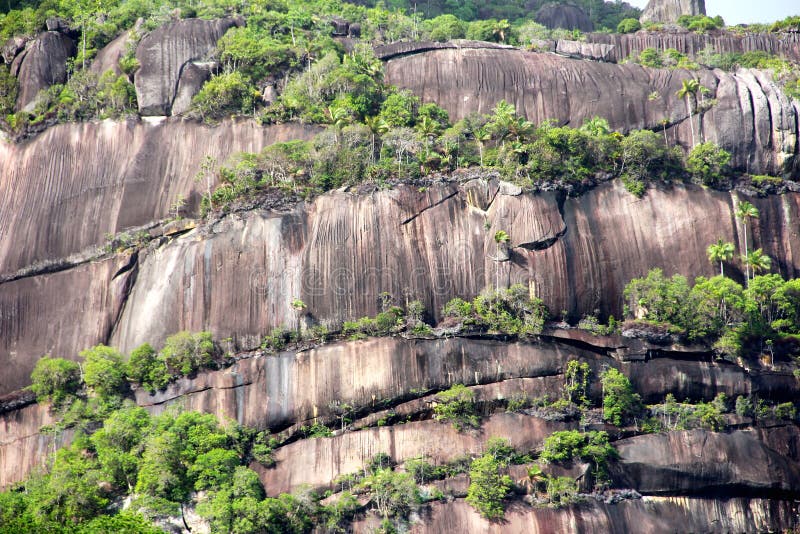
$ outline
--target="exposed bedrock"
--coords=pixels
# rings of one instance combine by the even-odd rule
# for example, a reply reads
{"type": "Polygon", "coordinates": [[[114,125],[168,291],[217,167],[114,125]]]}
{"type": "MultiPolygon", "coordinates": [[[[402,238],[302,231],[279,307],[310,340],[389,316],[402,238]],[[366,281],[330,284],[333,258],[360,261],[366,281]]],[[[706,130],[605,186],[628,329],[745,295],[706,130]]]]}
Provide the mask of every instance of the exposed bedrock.
{"type": "Polygon", "coordinates": [[[692,117],[697,141],[705,140],[715,142],[733,154],[732,166],[757,173],[797,176],[800,171],[798,152],[798,119],[800,103],[788,99],[765,72],[746,69],[733,74],[717,70],[695,71],[651,69],[632,64],[622,65],[576,60],[551,54],[498,49],[450,48],[396,57],[386,62],[386,78],[388,82],[411,90],[427,101],[433,101],[446,108],[454,120],[475,113],[488,113],[501,98],[516,106],[517,110],[538,124],[549,118],[578,128],[586,119],[596,116],[606,117],[612,128],[622,131],[646,128],[661,132],[665,127],[669,145],[692,146],[692,135],[685,103],[675,95],[684,80],[698,77],[701,84],[710,89],[709,99],[717,99],[708,111],[692,117]]]}
{"type": "Polygon", "coordinates": [[[663,50],[672,48],[693,58],[697,57],[700,52],[708,48],[717,53],[741,53],[755,51],[762,51],[795,61],[800,61],[800,33],[748,33],[743,35],[720,31],[699,33],[681,30],[658,32],[639,31],[633,34],[611,34],[593,33],[586,35],[586,42],[614,46],[605,59],[609,61],[619,62],[648,48],[663,50]]]}
{"type": "Polygon", "coordinates": [[[56,83],[63,83],[67,80],[66,61],[75,54],[76,50],[75,42],[67,35],[53,31],[47,31],[40,34],[33,40],[27,43],[25,50],[16,56],[11,66],[11,73],[18,78],[19,88],[16,105],[16,110],[32,111],[36,103],[38,92],[56,83]]]}
{"type": "MultiPolygon", "coordinates": [[[[715,275],[718,269],[707,260],[706,247],[720,238],[743,246],[743,228],[733,215],[737,195],[677,184],[667,190],[651,189],[641,200],[627,193],[619,182],[606,183],[580,197],[562,200],[555,193],[521,194],[496,182],[475,181],[431,187],[424,191],[407,185],[371,194],[332,192],[288,212],[256,211],[227,216],[209,227],[195,229],[162,245],[141,251],[129,269],[137,274],[122,306],[111,298],[113,273],[119,270],[94,263],[56,273],[31,274],[0,285],[0,366],[14,361],[14,377],[4,378],[1,393],[22,387],[37,358],[49,351],[66,358],[102,340],[128,351],[145,341],[158,345],[168,335],[181,330],[211,330],[219,340],[231,335],[237,348],[257,348],[263,336],[276,326],[296,327],[300,319],[290,303],[300,297],[314,320],[331,325],[378,312],[381,292],[389,292],[401,305],[408,299],[422,298],[431,320],[439,320],[441,307],[453,297],[472,298],[486,288],[522,282],[538,294],[555,314],[565,309],[574,319],[595,311],[621,317],[623,288],[628,281],[655,267],[690,277],[715,275]],[[116,318],[112,330],[74,328],[75,334],[55,345],[49,334],[37,327],[43,310],[52,310],[54,298],[62,305],[50,312],[61,321],[93,320],[94,313],[116,318]],[[511,235],[510,261],[499,261],[493,233],[502,229],[511,235]],[[102,295],[89,317],[82,314],[85,295],[102,295]]],[[[792,194],[750,199],[762,213],[748,230],[749,247],[762,248],[773,260],[773,269],[789,278],[800,274],[800,195],[792,194]]],[[[99,229],[78,224],[85,212],[79,211],[71,220],[63,210],[44,227],[38,218],[21,218],[29,211],[17,210],[18,217],[4,223],[20,225],[3,237],[8,255],[29,254],[36,248],[13,247],[23,239],[40,244],[39,253],[47,252],[54,234],[92,242],[115,227],[99,229]],[[86,237],[75,231],[86,227],[86,237]]],[[[78,183],[96,199],[98,212],[112,213],[111,221],[154,202],[166,213],[170,201],[153,193],[121,203],[125,185],[93,189],[78,183]]],[[[735,266],[727,266],[727,274],[742,279],[735,266]]],[[[109,262],[126,265],[127,257],[109,262]]],[[[195,186],[187,176],[186,188],[195,186]]]]}
{"type": "Polygon", "coordinates": [[[543,6],[537,13],[535,17],[535,21],[551,29],[556,29],[579,30],[583,32],[590,32],[594,30],[594,26],[588,15],[580,8],[574,5],[568,4],[558,4],[554,3],[543,6]]]}
{"type": "MultiPolygon", "coordinates": [[[[402,338],[372,338],[364,341],[335,343],[311,350],[245,358],[228,368],[179,380],[154,396],[137,390],[137,403],[156,414],[173,405],[215,414],[222,420],[233,419],[245,425],[276,430],[297,428],[318,418],[336,427],[338,405],[349,404],[361,415],[371,411],[372,425],[385,409],[403,416],[429,411],[432,397],[424,395],[462,382],[473,388],[479,401],[489,402],[517,395],[559,397],[565,369],[572,358],[588,362],[596,377],[606,365],[620,367],[647,402],[661,402],[668,392],[680,399],[711,399],[720,392],[730,396],[753,394],[778,401],[796,397],[796,380],[791,375],[749,373],[731,364],[682,359],[678,352],[647,361],[620,362],[606,354],[608,347],[579,347],[554,339],[511,343],[487,339],[453,338],[433,340],[409,340],[402,338]]],[[[288,462],[268,476],[281,488],[303,483],[328,484],[335,469],[342,473],[354,470],[364,458],[384,451],[399,460],[424,453],[444,462],[461,450],[479,452],[485,440],[493,435],[509,435],[522,448],[535,448],[548,433],[564,427],[532,418],[498,413],[480,434],[459,437],[446,425],[430,422],[418,423],[425,432],[407,431],[405,425],[347,433],[333,440],[299,441],[282,449],[281,458],[310,457],[303,461],[288,462]],[[288,472],[299,464],[308,465],[311,471],[288,472]],[[346,445],[354,440],[368,448],[346,445]],[[441,434],[441,439],[429,439],[433,433],[441,434]],[[526,427],[526,433],[508,429],[526,427]]],[[[0,415],[0,458],[5,458],[0,475],[0,486],[21,479],[43,457],[17,450],[21,437],[45,451],[52,438],[38,435],[38,428],[49,421],[45,406],[33,405],[0,415]]],[[[760,429],[753,437],[793,462],[798,460],[798,430],[790,425],[760,429]]],[[[597,404],[602,393],[596,383],[590,393],[597,404]]],[[[639,466],[628,476],[646,477],[639,466]]],[[[625,457],[637,463],[636,449],[625,457]]]]}
{"type": "Polygon", "coordinates": [[[640,19],[643,22],[650,22],[665,23],[676,22],[680,16],[685,15],[695,16],[696,15],[706,15],[705,0],[650,0],[644,10],[640,19]]]}
{"type": "Polygon", "coordinates": [[[134,82],[139,110],[142,115],[169,115],[175,98],[179,80],[184,66],[190,61],[203,59],[216,47],[216,43],[229,28],[237,24],[236,20],[231,18],[217,20],[187,19],[169,23],[158,28],[141,39],[136,50],[136,56],[141,66],[135,75],[134,82]]]}
{"type": "MultiPolygon", "coordinates": [[[[621,457],[611,468],[615,484],[622,487],[632,487],[645,494],[721,494],[756,497],[795,496],[800,492],[800,464],[795,460],[780,454],[759,440],[758,434],[752,431],[736,431],[729,433],[718,433],[701,430],[642,435],[618,441],[614,444],[621,457]]],[[[797,428],[793,427],[795,444],[797,440],[797,428]]]]}
{"type": "MultiPolygon", "coordinates": [[[[568,532],[590,534],[600,532],[614,534],[627,534],[633,532],[689,532],[700,533],[723,532],[762,532],[789,529],[796,525],[796,505],[788,500],[729,498],[647,497],[641,499],[625,501],[612,505],[590,500],[585,503],[560,509],[546,508],[532,508],[528,505],[512,505],[507,511],[502,522],[491,523],[481,517],[474,509],[461,499],[446,503],[435,503],[412,529],[415,534],[448,534],[454,532],[467,532],[479,534],[536,534],[568,532]]],[[[378,525],[365,521],[354,525],[354,532],[370,532],[378,525]]]]}
{"type": "Polygon", "coordinates": [[[0,142],[0,166],[4,170],[0,179],[0,281],[28,266],[64,258],[105,242],[105,236],[170,216],[170,208],[178,198],[186,199],[186,210],[191,213],[199,202],[199,191],[205,187],[194,180],[206,154],[222,163],[232,154],[242,151],[257,151],[274,142],[309,137],[317,130],[302,125],[260,126],[251,121],[226,121],[213,128],[187,121],[173,119],[158,122],[138,121],[116,122],[109,121],[61,125],[48,129],[31,141],[19,144],[0,142]]]}

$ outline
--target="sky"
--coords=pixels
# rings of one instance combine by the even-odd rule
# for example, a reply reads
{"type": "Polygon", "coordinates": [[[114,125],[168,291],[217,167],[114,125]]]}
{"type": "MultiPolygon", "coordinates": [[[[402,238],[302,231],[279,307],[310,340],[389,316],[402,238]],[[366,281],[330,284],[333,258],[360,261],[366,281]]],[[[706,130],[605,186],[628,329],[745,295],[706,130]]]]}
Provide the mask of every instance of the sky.
{"type": "MultiPolygon", "coordinates": [[[[706,0],[706,11],[709,16],[721,15],[727,25],[734,25],[742,23],[765,23],[783,19],[791,15],[800,15],[800,0],[706,0]]],[[[630,4],[643,9],[649,0],[625,0],[630,4]]]]}

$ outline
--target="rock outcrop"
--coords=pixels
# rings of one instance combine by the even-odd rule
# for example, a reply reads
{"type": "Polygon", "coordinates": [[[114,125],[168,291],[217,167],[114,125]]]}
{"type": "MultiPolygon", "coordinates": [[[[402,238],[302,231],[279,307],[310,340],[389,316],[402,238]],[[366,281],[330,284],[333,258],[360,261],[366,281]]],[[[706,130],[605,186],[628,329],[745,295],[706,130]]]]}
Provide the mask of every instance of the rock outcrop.
{"type": "Polygon", "coordinates": [[[215,47],[218,40],[226,31],[238,23],[234,18],[215,20],[189,19],[169,23],[160,27],[142,38],[136,50],[136,57],[141,65],[134,78],[140,115],[148,116],[170,115],[173,103],[184,66],[191,61],[204,59],[215,47]]]}
{"type": "Polygon", "coordinates": [[[92,247],[105,245],[107,235],[144,225],[170,216],[170,206],[179,198],[185,199],[187,213],[195,212],[202,186],[194,181],[204,156],[208,155],[222,163],[232,154],[242,151],[257,151],[274,142],[308,138],[318,129],[301,125],[262,127],[251,121],[225,121],[213,129],[193,122],[172,119],[165,121],[98,122],[60,125],[47,130],[35,139],[21,144],[0,142],[0,159],[3,163],[4,174],[0,184],[0,280],[6,280],[18,270],[37,265],[43,267],[92,247]]]}
{"type": "Polygon", "coordinates": [[[192,99],[200,90],[202,86],[211,76],[216,69],[217,65],[214,61],[205,63],[191,62],[185,65],[181,74],[171,112],[172,115],[180,115],[190,110],[192,99]]]}
{"type": "Polygon", "coordinates": [[[740,34],[722,31],[702,33],[691,32],[683,29],[655,32],[641,31],[632,34],[614,34],[592,33],[586,35],[584,44],[603,44],[611,47],[606,57],[607,61],[619,62],[638,54],[649,47],[661,51],[671,48],[694,59],[699,59],[701,51],[710,50],[719,54],[761,51],[796,62],[800,61],[800,33],[750,33],[740,34]]]}
{"type": "MultiPolygon", "coordinates": [[[[429,412],[434,393],[459,382],[472,387],[478,401],[489,404],[518,395],[559,397],[568,361],[576,358],[589,364],[595,377],[607,366],[620,367],[646,402],[660,403],[669,392],[680,398],[711,400],[716,394],[755,395],[781,402],[795,396],[794,377],[773,373],[749,373],[731,363],[690,360],[679,353],[663,352],[663,357],[620,363],[604,346],[579,346],[547,335],[539,341],[507,343],[499,340],[462,338],[432,339],[373,338],[364,341],[335,343],[310,350],[248,357],[225,369],[179,380],[154,396],[137,390],[136,402],[156,415],[173,405],[214,414],[222,420],[231,419],[248,426],[292,432],[317,420],[337,427],[340,404],[354,407],[352,416],[374,411],[356,423],[365,429],[326,440],[299,440],[278,451],[278,468],[260,471],[269,492],[291,491],[303,483],[326,488],[338,474],[354,471],[378,452],[387,452],[397,461],[423,455],[440,464],[467,452],[480,453],[488,436],[506,435],[521,449],[536,449],[552,431],[576,427],[576,423],[557,423],[517,414],[495,414],[480,433],[457,434],[450,426],[428,421],[388,428],[367,428],[389,412],[403,418],[429,412]]],[[[797,493],[796,483],[787,478],[796,471],[799,430],[792,426],[780,426],[759,432],[740,432],[730,436],[694,432],[632,438],[619,441],[622,458],[614,478],[618,487],[641,487],[644,493],[687,494],[694,461],[705,466],[694,475],[721,486],[735,487],[746,480],[751,491],[772,486],[786,493],[797,493]],[[705,458],[697,451],[704,441],[720,440],[718,451],[732,455],[727,470],[717,466],[719,457],[708,453],[705,458]],[[658,474],[674,464],[681,467],[656,487],[658,474]],[[675,441],[674,451],[651,462],[647,452],[670,449],[675,441]],[[749,454],[754,467],[739,467],[749,454]],[[753,477],[756,470],[766,474],[761,481],[753,477]]],[[[36,451],[47,451],[53,438],[39,434],[38,427],[51,421],[45,407],[33,405],[0,415],[0,457],[9,459],[0,465],[0,487],[22,478],[43,456],[18,451],[20,438],[36,444],[36,451]]],[[[596,405],[600,403],[601,391],[596,380],[589,393],[596,405]]]]}
{"type": "Polygon", "coordinates": [[[650,0],[644,10],[640,19],[642,22],[671,23],[677,21],[680,16],[685,15],[695,16],[696,15],[706,15],[705,0],[650,0]]]}
{"type": "MultiPolygon", "coordinates": [[[[332,325],[377,312],[380,293],[422,299],[433,320],[438,318],[443,305],[453,297],[473,297],[486,288],[520,282],[533,288],[551,310],[566,310],[574,318],[596,311],[621,317],[623,288],[628,281],[656,267],[690,276],[716,274],[706,255],[706,247],[720,238],[742,245],[742,228],[733,215],[739,196],[680,184],[664,190],[652,189],[638,200],[616,182],[603,185],[575,199],[552,194],[521,194],[493,183],[472,182],[431,187],[423,192],[408,186],[366,195],[338,191],[282,212],[263,211],[234,215],[172,239],[154,242],[150,249],[141,252],[127,269],[134,280],[121,310],[112,298],[111,279],[98,275],[95,262],[79,269],[60,266],[61,274],[35,270],[0,285],[0,306],[9,311],[0,317],[0,365],[15,363],[0,394],[23,386],[37,358],[54,347],[50,337],[22,327],[37,323],[54,298],[41,287],[59,286],[64,306],[54,312],[70,318],[83,314],[81,295],[102,295],[88,321],[114,316],[113,331],[90,329],[59,344],[57,354],[69,357],[101,340],[128,350],[145,341],[157,344],[176,331],[210,329],[218,338],[232,337],[239,348],[255,348],[264,334],[280,325],[294,325],[297,319],[290,302],[302,298],[315,320],[332,325]],[[493,233],[502,228],[511,233],[511,261],[496,263],[493,233]],[[55,282],[70,276],[70,284],[55,282]]],[[[68,229],[91,216],[66,208],[62,199],[78,198],[68,188],[50,198],[49,232],[41,233],[36,219],[9,216],[4,222],[11,235],[25,235],[32,248],[21,251],[10,237],[4,244],[10,273],[38,258],[60,258],[102,240],[104,234],[151,217],[166,216],[173,197],[162,193],[123,202],[134,186],[113,181],[104,187],[85,187],[86,195],[116,214],[105,228],[88,224],[80,235],[68,229]],[[53,253],[58,230],[65,241],[53,253]]],[[[773,258],[773,269],[792,278],[800,273],[800,240],[795,227],[800,215],[800,194],[750,199],[762,213],[749,229],[748,242],[773,258]]],[[[182,194],[196,187],[188,172],[182,194]]],[[[25,198],[21,189],[9,201],[25,198]]],[[[185,134],[199,135],[194,124],[185,134]]],[[[33,194],[29,210],[39,205],[33,194]]]]}
{"type": "Polygon", "coordinates": [[[765,71],[743,70],[735,74],[714,70],[694,71],[650,69],[633,64],[618,65],[569,59],[555,55],[511,50],[481,49],[440,49],[396,57],[386,62],[386,78],[388,82],[411,90],[426,101],[438,102],[456,120],[474,113],[488,113],[503,98],[536,124],[549,118],[576,127],[594,116],[606,117],[613,129],[624,131],[646,128],[658,131],[665,129],[668,143],[691,147],[692,139],[685,104],[675,95],[684,79],[696,78],[712,92],[707,98],[717,101],[708,111],[691,117],[701,138],[716,143],[733,154],[732,165],[742,170],[773,175],[800,176],[798,133],[799,103],[786,97],[765,71]]]}
{"type": "Polygon", "coordinates": [[[67,74],[65,61],[76,54],[76,46],[74,41],[62,32],[47,31],[40,34],[26,45],[25,50],[16,55],[11,66],[11,74],[17,77],[19,87],[16,105],[16,110],[32,111],[36,103],[38,92],[56,83],[65,83],[67,74]]]}
{"type": "Polygon", "coordinates": [[[568,4],[553,3],[544,6],[536,13],[535,20],[548,28],[553,29],[579,30],[583,32],[590,32],[594,30],[594,26],[588,15],[580,8],[574,5],[568,4]]]}

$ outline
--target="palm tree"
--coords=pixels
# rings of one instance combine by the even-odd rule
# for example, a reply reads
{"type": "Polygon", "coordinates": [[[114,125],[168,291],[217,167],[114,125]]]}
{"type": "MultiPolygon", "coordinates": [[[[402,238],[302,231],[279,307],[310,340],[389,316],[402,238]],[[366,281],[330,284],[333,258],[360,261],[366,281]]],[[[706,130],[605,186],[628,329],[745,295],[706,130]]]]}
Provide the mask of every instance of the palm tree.
{"type": "Polygon", "coordinates": [[[591,119],[587,119],[579,129],[581,131],[593,137],[598,137],[610,133],[610,127],[608,121],[604,118],[596,116],[591,119]]]}
{"type": "Polygon", "coordinates": [[[767,255],[763,253],[762,249],[753,250],[748,256],[742,257],[745,262],[753,272],[753,278],[758,273],[767,272],[771,267],[771,258],[767,255]]]}
{"type": "Polygon", "coordinates": [[[759,212],[757,208],[747,201],[743,201],[739,203],[735,216],[742,221],[744,228],[744,262],[746,269],[746,280],[749,280],[749,268],[750,264],[748,260],[747,226],[750,218],[759,218],[759,212]]]}
{"type": "Polygon", "coordinates": [[[720,275],[724,277],[723,262],[731,261],[734,255],[734,251],[735,249],[733,243],[725,242],[720,238],[716,243],[711,245],[707,248],[707,252],[710,263],[719,262],[720,266],[720,275]]]}
{"type": "Polygon", "coordinates": [[[473,131],[473,135],[478,145],[479,150],[480,162],[480,167],[483,168],[484,164],[483,156],[484,148],[484,142],[491,140],[491,132],[488,127],[483,126],[473,131]]]}
{"type": "Polygon", "coordinates": [[[372,151],[371,151],[373,162],[375,158],[376,142],[376,136],[381,136],[390,130],[390,128],[388,123],[382,118],[376,115],[372,117],[365,117],[364,122],[365,126],[370,130],[372,138],[372,151]]]}
{"type": "Polygon", "coordinates": [[[327,119],[330,124],[334,126],[334,141],[338,144],[338,134],[344,126],[351,124],[353,119],[348,109],[343,106],[331,106],[327,108],[327,119]]]}
{"type": "Polygon", "coordinates": [[[692,141],[692,147],[695,147],[695,137],[692,119],[693,119],[693,111],[691,107],[689,97],[690,95],[694,97],[700,89],[700,85],[698,81],[694,79],[690,79],[688,80],[683,80],[681,89],[676,92],[676,96],[685,99],[687,113],[689,117],[692,141]]]}
{"type": "Polygon", "coordinates": [[[494,23],[492,30],[493,35],[497,36],[500,42],[504,43],[507,37],[506,32],[512,27],[507,19],[502,19],[494,23]]]}

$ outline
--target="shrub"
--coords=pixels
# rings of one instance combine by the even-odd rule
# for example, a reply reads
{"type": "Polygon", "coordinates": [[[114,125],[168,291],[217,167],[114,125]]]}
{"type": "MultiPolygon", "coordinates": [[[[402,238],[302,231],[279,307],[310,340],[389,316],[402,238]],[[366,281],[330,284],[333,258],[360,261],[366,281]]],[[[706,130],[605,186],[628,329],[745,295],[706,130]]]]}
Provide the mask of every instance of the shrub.
{"type": "Polygon", "coordinates": [[[793,421],[796,419],[797,414],[797,410],[795,406],[791,402],[787,402],[776,405],[774,409],[774,414],[776,418],[784,420],[793,421]]]}
{"type": "Polygon", "coordinates": [[[753,413],[753,408],[752,403],[748,397],[744,396],[740,396],[736,398],[735,407],[735,413],[742,417],[752,417],[753,413]]]}
{"type": "Polygon", "coordinates": [[[419,490],[410,473],[399,473],[387,468],[377,470],[362,481],[361,487],[369,491],[371,497],[378,511],[384,519],[393,516],[406,516],[411,508],[420,502],[419,490]]]}
{"type": "Polygon", "coordinates": [[[638,19],[632,18],[626,18],[621,21],[617,26],[617,33],[625,34],[629,33],[633,33],[641,29],[641,24],[638,19]]]}
{"type": "Polygon", "coordinates": [[[500,463],[492,456],[487,454],[473,461],[469,470],[470,482],[467,494],[466,501],[486,519],[495,520],[502,518],[504,514],[504,507],[503,502],[513,485],[509,476],[500,474],[500,463]]]}
{"type": "Polygon", "coordinates": [[[254,100],[253,90],[249,85],[241,72],[236,71],[229,73],[212,76],[195,96],[192,101],[192,107],[200,116],[204,120],[210,121],[233,114],[252,111],[254,100]]]}
{"type": "Polygon", "coordinates": [[[614,368],[609,368],[601,374],[601,381],[604,393],[603,402],[603,419],[615,425],[620,426],[626,421],[640,414],[642,410],[641,400],[638,394],[634,393],[631,383],[627,377],[614,368]]]}
{"type": "Polygon", "coordinates": [[[718,186],[726,171],[727,166],[730,161],[731,157],[730,153],[722,149],[715,144],[710,142],[697,144],[688,155],[686,167],[691,176],[705,185],[712,186],[718,186]]]}
{"type": "Polygon", "coordinates": [[[101,344],[80,352],[80,356],[84,358],[84,381],[99,397],[104,398],[119,396],[126,381],[125,367],[123,363],[122,355],[115,349],[101,344]]]}
{"type": "Polygon", "coordinates": [[[182,331],[167,338],[159,356],[166,364],[170,371],[176,374],[188,375],[203,367],[209,366],[213,362],[214,346],[210,332],[191,333],[187,331],[182,331]]]}
{"type": "Polygon", "coordinates": [[[547,477],[546,491],[549,503],[554,506],[564,506],[575,502],[578,489],[576,480],[569,477],[547,477]]]}
{"type": "Polygon", "coordinates": [[[79,365],[75,362],[60,358],[52,358],[48,354],[39,359],[31,375],[32,384],[28,388],[35,393],[38,400],[50,401],[54,407],[60,407],[66,400],[77,392],[81,385],[79,365]]]}
{"type": "Polygon", "coordinates": [[[437,403],[434,407],[434,418],[439,421],[447,422],[451,422],[456,429],[461,430],[467,427],[476,428],[479,424],[479,420],[475,410],[474,392],[462,384],[456,384],[449,389],[438,394],[436,398],[437,403]]]}

